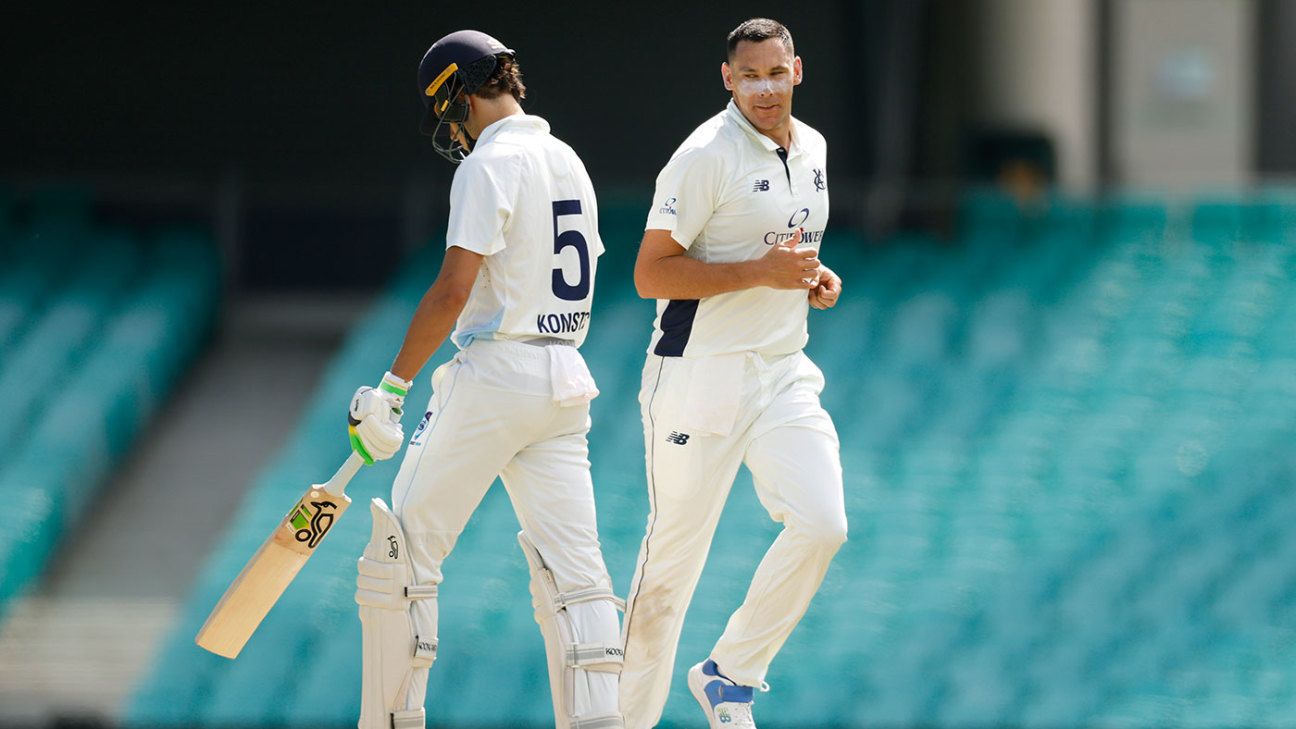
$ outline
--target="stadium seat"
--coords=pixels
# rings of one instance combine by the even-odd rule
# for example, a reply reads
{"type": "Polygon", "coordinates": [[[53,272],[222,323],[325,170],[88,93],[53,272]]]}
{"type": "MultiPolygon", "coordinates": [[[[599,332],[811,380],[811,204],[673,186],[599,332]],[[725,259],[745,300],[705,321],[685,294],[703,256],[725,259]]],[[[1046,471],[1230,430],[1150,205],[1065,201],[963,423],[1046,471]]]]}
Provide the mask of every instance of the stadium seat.
{"type": "MultiPolygon", "coordinates": [[[[760,722],[771,727],[914,726],[1286,726],[1296,705],[1296,650],[1290,643],[1296,583],[1296,462],[1290,447],[1296,428],[1296,288],[1288,274],[1296,257],[1295,206],[1283,191],[1184,202],[1147,193],[1094,202],[1057,198],[1025,213],[1000,195],[971,195],[952,242],[909,233],[878,242],[838,231],[828,261],[846,280],[846,296],[836,310],[812,313],[810,355],[827,374],[824,398],[841,435],[850,533],[816,600],[770,670],[771,693],[756,697],[760,722]]],[[[183,619],[133,702],[127,726],[222,724],[314,726],[353,723],[358,706],[358,636],[347,583],[368,520],[352,516],[232,668],[191,647],[196,625],[307,473],[324,471],[337,455],[312,453],[308,444],[332,427],[333,407],[350,384],[376,371],[370,354],[397,338],[422,288],[408,278],[395,282],[338,356],[295,440],[261,479],[227,540],[204,570],[183,619]]],[[[487,497],[447,564],[441,611],[442,653],[429,682],[429,719],[435,726],[550,726],[542,648],[528,609],[525,568],[511,539],[517,524],[498,486],[487,497]]],[[[653,311],[627,281],[641,222],[641,200],[604,213],[605,271],[624,278],[601,281],[594,324],[584,352],[604,392],[594,403],[591,457],[605,555],[618,591],[627,589],[647,513],[637,387],[653,311]]],[[[681,677],[712,646],[778,526],[769,521],[744,473],[735,485],[684,629],[663,726],[695,726],[698,715],[681,677]]],[[[380,491],[392,471],[376,469],[364,478],[380,491]]],[[[24,510],[50,509],[24,493],[24,510]]]]}
{"type": "Polygon", "coordinates": [[[35,201],[26,244],[16,252],[11,286],[0,286],[0,391],[11,413],[0,427],[0,443],[11,456],[0,465],[0,493],[16,504],[0,533],[0,609],[39,577],[58,539],[91,509],[97,489],[170,388],[172,380],[147,366],[164,356],[176,371],[191,361],[215,315],[215,287],[189,289],[185,308],[149,296],[154,287],[189,283],[193,276],[215,276],[207,262],[190,261],[161,271],[170,281],[160,285],[141,263],[145,248],[129,233],[90,226],[88,201],[80,191],[53,191],[35,201]],[[141,307],[147,312],[148,322],[138,320],[141,307]]]}

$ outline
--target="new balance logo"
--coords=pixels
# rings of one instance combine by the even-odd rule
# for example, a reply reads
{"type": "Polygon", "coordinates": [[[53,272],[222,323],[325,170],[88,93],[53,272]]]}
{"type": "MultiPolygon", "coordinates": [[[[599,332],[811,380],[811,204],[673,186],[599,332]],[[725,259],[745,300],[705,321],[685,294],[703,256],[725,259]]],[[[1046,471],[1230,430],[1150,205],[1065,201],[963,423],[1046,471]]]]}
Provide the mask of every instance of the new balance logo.
{"type": "Polygon", "coordinates": [[[753,192],[764,192],[769,191],[770,187],[769,179],[759,179],[754,181],[753,192]]]}
{"type": "Polygon", "coordinates": [[[679,445],[686,445],[690,437],[690,434],[681,433],[677,431],[674,431],[666,437],[665,441],[679,445]]]}

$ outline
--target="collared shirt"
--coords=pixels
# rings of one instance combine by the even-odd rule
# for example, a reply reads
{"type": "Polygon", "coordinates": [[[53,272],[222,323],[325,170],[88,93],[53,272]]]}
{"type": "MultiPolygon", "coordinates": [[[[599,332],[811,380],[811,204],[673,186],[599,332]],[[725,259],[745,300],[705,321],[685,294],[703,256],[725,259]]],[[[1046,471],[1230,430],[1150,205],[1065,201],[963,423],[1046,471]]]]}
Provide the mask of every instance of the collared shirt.
{"type": "MultiPolygon", "coordinates": [[[[797,228],[804,228],[802,246],[820,247],[830,211],[826,180],[826,143],[821,133],[792,118],[792,142],[786,150],[754,128],[732,101],[724,111],[702,124],[685,140],[656,179],[656,192],[645,228],[667,230],[688,256],[708,263],[742,262],[764,256],[771,246],[789,240],[797,228]]],[[[777,355],[800,351],[807,341],[808,291],[759,287],[693,300],[660,300],[650,352],[665,356],[700,357],[746,351],[777,355]]]]}
{"type": "Polygon", "coordinates": [[[579,347],[588,331],[597,259],[605,250],[598,232],[597,206],[593,187],[582,161],[569,146],[551,135],[548,123],[540,117],[522,114],[502,118],[483,129],[471,152],[456,169],[450,193],[451,208],[446,243],[486,257],[451,339],[461,349],[477,338],[515,340],[549,337],[570,340],[579,347]]]}

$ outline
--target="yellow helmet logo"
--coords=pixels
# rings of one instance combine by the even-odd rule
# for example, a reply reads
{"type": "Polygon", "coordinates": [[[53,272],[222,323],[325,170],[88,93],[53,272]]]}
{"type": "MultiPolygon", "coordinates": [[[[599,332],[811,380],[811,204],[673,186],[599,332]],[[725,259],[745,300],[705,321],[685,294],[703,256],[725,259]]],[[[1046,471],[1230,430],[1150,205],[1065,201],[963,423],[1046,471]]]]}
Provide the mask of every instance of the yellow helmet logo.
{"type": "Polygon", "coordinates": [[[456,63],[451,63],[448,67],[439,74],[429,85],[425,90],[425,95],[430,97],[435,95],[437,91],[449,77],[449,76],[459,69],[456,63]]]}

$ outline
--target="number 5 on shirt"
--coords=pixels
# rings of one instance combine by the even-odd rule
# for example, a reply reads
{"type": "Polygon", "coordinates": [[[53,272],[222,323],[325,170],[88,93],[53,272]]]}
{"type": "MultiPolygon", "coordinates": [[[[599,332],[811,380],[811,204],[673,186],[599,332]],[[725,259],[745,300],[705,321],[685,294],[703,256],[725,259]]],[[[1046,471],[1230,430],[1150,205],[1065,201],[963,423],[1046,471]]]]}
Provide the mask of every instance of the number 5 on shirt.
{"type": "Polygon", "coordinates": [[[575,247],[579,260],[579,279],[574,285],[568,284],[560,267],[555,267],[552,272],[552,287],[554,295],[565,301],[580,301],[588,296],[590,287],[590,262],[587,242],[583,234],[576,230],[569,230],[559,233],[559,218],[563,216],[578,215],[582,213],[581,201],[577,199],[553,201],[554,254],[559,255],[566,247],[575,247]]]}

